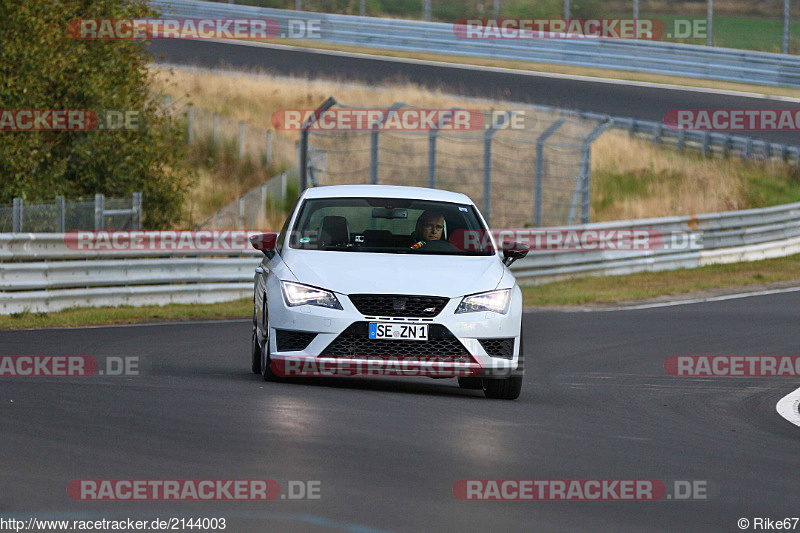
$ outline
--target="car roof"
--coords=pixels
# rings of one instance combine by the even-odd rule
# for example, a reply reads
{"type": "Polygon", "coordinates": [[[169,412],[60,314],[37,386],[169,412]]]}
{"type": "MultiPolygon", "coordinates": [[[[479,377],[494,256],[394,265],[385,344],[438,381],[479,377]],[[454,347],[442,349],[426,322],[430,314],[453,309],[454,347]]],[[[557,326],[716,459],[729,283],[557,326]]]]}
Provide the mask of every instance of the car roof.
{"type": "Polygon", "coordinates": [[[313,198],[352,197],[395,198],[408,198],[424,200],[448,202],[474,205],[468,196],[459,193],[437,189],[419,187],[384,185],[335,185],[310,188],[305,191],[304,197],[308,199],[313,198]]]}

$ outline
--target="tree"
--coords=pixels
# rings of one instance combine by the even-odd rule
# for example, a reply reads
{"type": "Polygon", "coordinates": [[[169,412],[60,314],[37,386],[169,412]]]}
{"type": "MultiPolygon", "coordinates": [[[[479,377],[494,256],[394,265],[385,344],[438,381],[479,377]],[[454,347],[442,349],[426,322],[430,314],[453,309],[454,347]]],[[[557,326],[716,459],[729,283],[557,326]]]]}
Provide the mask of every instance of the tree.
{"type": "Polygon", "coordinates": [[[14,196],[31,201],[49,199],[59,194],[69,198],[92,196],[99,192],[111,197],[129,196],[132,192],[143,191],[144,223],[149,228],[162,227],[174,223],[180,215],[185,192],[192,178],[186,159],[182,129],[161,111],[148,89],[148,66],[150,59],[145,42],[132,40],[81,40],[68,35],[67,28],[70,20],[88,18],[145,18],[157,15],[144,0],[52,0],[46,1],[0,0],[0,108],[38,110],[117,110],[138,113],[138,129],[133,131],[84,131],[0,132],[0,202],[10,202],[14,196]]]}

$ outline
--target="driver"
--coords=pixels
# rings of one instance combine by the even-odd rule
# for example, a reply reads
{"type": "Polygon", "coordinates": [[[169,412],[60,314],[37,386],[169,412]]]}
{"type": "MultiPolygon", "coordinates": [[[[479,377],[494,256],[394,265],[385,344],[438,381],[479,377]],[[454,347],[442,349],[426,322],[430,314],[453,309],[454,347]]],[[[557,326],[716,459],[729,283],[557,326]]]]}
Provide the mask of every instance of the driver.
{"type": "Polygon", "coordinates": [[[419,241],[413,244],[410,248],[420,248],[428,242],[442,239],[444,228],[444,217],[441,212],[430,210],[426,210],[420,216],[417,221],[414,235],[419,241]]]}

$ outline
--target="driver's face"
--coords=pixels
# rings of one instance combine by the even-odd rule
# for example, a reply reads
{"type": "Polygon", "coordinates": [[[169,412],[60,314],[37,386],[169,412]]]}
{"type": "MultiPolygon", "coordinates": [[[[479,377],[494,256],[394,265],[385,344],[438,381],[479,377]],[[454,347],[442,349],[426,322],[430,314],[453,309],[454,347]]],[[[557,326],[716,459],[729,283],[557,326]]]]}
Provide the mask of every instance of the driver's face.
{"type": "Polygon", "coordinates": [[[421,224],[421,238],[425,241],[440,240],[442,236],[444,227],[444,217],[437,217],[439,218],[430,219],[421,224]]]}

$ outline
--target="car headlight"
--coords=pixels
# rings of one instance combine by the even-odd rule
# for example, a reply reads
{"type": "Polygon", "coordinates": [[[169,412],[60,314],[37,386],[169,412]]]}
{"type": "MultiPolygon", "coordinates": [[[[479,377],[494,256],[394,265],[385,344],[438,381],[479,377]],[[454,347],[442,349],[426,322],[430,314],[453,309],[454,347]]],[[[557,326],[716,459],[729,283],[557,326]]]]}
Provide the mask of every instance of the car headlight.
{"type": "Polygon", "coordinates": [[[289,306],[313,305],[328,308],[341,310],[343,309],[336,296],[332,292],[310,286],[288,281],[281,281],[281,287],[285,302],[289,306]]]}
{"type": "Polygon", "coordinates": [[[506,314],[509,310],[511,298],[511,289],[504,289],[477,294],[464,297],[455,312],[456,314],[463,313],[487,311],[496,312],[502,314],[506,314]]]}

